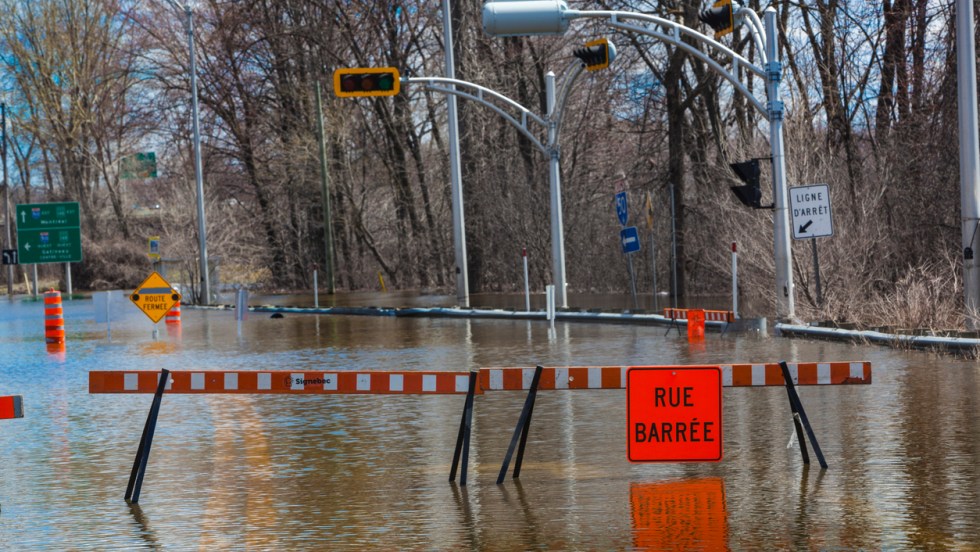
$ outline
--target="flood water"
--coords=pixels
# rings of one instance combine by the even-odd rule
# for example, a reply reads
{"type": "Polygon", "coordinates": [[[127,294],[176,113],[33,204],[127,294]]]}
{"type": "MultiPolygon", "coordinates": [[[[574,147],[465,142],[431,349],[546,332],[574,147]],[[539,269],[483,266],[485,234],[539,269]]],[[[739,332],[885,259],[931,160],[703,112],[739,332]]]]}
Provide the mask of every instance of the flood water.
{"type": "MultiPolygon", "coordinates": [[[[23,395],[25,418],[0,421],[0,550],[815,550],[980,550],[980,369],[975,361],[871,346],[709,333],[703,344],[694,344],[662,327],[557,322],[554,332],[543,321],[475,320],[286,314],[283,320],[253,313],[239,327],[232,312],[185,309],[179,331],[153,325],[131,305],[116,306],[110,326],[95,322],[92,300],[66,301],[67,351],[49,355],[43,340],[43,303],[18,300],[0,303],[0,395],[23,395]],[[621,390],[541,391],[537,400],[520,478],[496,485],[495,480],[526,396],[520,392],[489,392],[476,398],[467,486],[447,482],[464,396],[226,395],[165,395],[139,504],[131,506],[122,499],[152,395],[89,395],[88,370],[467,370],[493,366],[590,366],[771,362],[780,361],[871,361],[873,385],[802,387],[798,390],[830,469],[803,465],[784,388],[726,388],[723,393],[724,459],[718,463],[632,464],[626,460],[625,392],[621,390]]],[[[452,304],[452,299],[359,295],[334,299],[349,304],[392,306],[452,304]]],[[[251,304],[278,302],[275,298],[255,298],[251,304]]],[[[281,305],[302,302],[279,297],[281,305]]]]}

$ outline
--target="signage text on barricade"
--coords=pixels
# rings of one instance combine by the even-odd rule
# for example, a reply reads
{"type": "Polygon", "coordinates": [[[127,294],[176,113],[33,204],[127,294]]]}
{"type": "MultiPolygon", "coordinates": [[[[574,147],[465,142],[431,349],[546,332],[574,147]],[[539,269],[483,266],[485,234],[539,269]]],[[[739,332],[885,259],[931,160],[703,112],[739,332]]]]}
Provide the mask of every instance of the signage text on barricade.
{"type": "Polygon", "coordinates": [[[720,461],[722,457],[722,384],[721,371],[718,366],[678,366],[662,367],[631,368],[627,373],[627,457],[632,462],[720,461]]]}

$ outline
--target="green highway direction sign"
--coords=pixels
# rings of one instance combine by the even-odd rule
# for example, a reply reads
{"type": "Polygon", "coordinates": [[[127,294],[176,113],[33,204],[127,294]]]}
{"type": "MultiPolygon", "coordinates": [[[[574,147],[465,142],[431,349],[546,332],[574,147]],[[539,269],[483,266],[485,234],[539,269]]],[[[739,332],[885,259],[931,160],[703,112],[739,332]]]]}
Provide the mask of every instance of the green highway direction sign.
{"type": "Polygon", "coordinates": [[[16,217],[18,245],[19,264],[31,264],[77,262],[82,261],[79,204],[75,202],[65,203],[26,204],[16,206],[16,217]]]}

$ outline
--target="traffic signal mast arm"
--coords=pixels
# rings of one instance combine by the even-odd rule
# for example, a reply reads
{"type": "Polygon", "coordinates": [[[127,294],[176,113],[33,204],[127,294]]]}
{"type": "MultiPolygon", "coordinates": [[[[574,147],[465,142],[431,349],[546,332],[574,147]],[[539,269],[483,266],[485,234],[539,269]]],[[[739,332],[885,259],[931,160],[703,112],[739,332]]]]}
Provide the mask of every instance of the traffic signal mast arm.
{"type": "Polygon", "coordinates": [[[625,31],[652,36],[679,48],[699,59],[725,78],[764,115],[768,118],[768,111],[764,102],[757,99],[750,89],[737,78],[738,67],[741,66],[765,80],[766,72],[764,68],[751,63],[748,59],[714,39],[684,25],[652,15],[624,12],[599,10],[601,11],[579,11],[569,17],[577,18],[595,18],[608,19],[608,26],[625,31]],[[692,38],[730,59],[731,70],[727,69],[706,52],[683,40],[685,36],[692,38]],[[653,24],[648,26],[643,26],[625,21],[633,20],[653,24]]]}
{"type": "Polygon", "coordinates": [[[529,122],[533,121],[546,131],[549,125],[546,119],[532,112],[517,102],[488,88],[466,81],[441,77],[402,77],[401,82],[407,84],[424,84],[429,90],[462,97],[479,103],[491,109],[520,131],[527,138],[544,154],[548,155],[550,151],[531,130],[529,122]],[[491,98],[511,109],[518,112],[516,117],[496,103],[490,101],[486,98],[491,98]]]}
{"type": "MultiPolygon", "coordinates": [[[[777,10],[771,6],[765,9],[765,42],[753,34],[757,47],[762,42],[765,55],[760,55],[761,65],[757,65],[717,41],[695,30],[669,20],[646,14],[615,11],[580,11],[568,9],[566,0],[490,0],[482,6],[484,32],[497,36],[562,35],[568,30],[570,20],[585,18],[604,19],[609,26],[622,31],[650,36],[676,47],[701,61],[732,84],[769,122],[769,139],[772,162],[775,284],[777,319],[795,320],[795,298],[790,241],[788,201],[782,123],[784,107],[780,97],[780,82],[782,78],[782,66],[779,60],[777,10]],[[747,72],[755,73],[765,85],[765,94],[761,100],[738,77],[740,66],[747,72]],[[730,59],[729,70],[706,52],[700,50],[702,46],[716,55],[730,59]]],[[[757,30],[758,18],[752,16],[747,8],[740,8],[738,14],[757,30]]]]}
{"type": "MultiPolygon", "coordinates": [[[[769,113],[765,102],[760,100],[737,77],[739,65],[757,75],[764,82],[768,76],[766,65],[765,48],[759,49],[763,64],[757,65],[718,41],[684,25],[656,16],[638,13],[602,10],[583,11],[567,9],[555,11],[554,16],[565,22],[574,19],[588,18],[605,19],[610,27],[629,32],[651,36],[681,49],[705,63],[729,81],[735,89],[748,99],[753,106],[768,119],[769,113]],[[726,68],[706,52],[685,41],[683,37],[688,37],[712,50],[718,55],[730,59],[730,70],[726,68]]],[[[527,36],[521,29],[527,17],[520,9],[521,4],[538,4],[539,2],[492,1],[485,4],[483,10],[483,24],[487,33],[498,36],[527,36]]],[[[758,47],[762,42],[755,28],[759,18],[747,8],[740,8],[738,14],[750,18],[753,35],[758,47]]]]}

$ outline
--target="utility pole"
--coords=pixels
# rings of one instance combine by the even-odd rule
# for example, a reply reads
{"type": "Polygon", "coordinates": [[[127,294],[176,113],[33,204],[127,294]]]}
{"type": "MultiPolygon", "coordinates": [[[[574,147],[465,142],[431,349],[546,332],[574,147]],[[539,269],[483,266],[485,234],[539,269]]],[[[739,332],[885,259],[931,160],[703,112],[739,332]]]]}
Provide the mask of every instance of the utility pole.
{"type": "Polygon", "coordinates": [[[317,122],[321,176],[321,184],[325,248],[325,266],[327,278],[328,294],[335,294],[334,257],[333,235],[331,220],[331,206],[329,190],[329,178],[325,139],[324,125],[320,84],[317,80],[316,87],[316,96],[317,122]]]}
{"type": "Polygon", "coordinates": [[[967,329],[974,330],[980,327],[979,313],[980,305],[980,268],[978,264],[976,240],[977,228],[980,224],[980,153],[980,141],[978,137],[978,119],[976,73],[976,48],[974,34],[974,0],[956,0],[956,46],[958,94],[959,156],[960,174],[961,210],[963,255],[964,313],[967,329]]]}
{"type": "MultiPolygon", "coordinates": [[[[4,193],[4,215],[6,236],[5,237],[5,249],[12,249],[11,225],[11,221],[9,205],[10,200],[9,193],[9,186],[7,160],[7,144],[6,103],[0,103],[0,134],[2,134],[0,145],[0,157],[2,157],[2,166],[4,193]]],[[[8,297],[12,298],[13,290],[14,266],[11,264],[7,266],[7,289],[8,297]]]]}
{"type": "Polygon", "coordinates": [[[203,183],[199,115],[196,59],[193,29],[193,14],[188,3],[184,7],[187,20],[187,28],[190,63],[190,77],[192,97],[192,122],[193,128],[194,162],[196,184],[199,231],[200,268],[202,276],[202,288],[203,294],[202,301],[204,305],[211,305],[211,291],[208,261],[203,183]]]}
{"type": "Polygon", "coordinates": [[[201,272],[201,281],[202,291],[201,304],[210,305],[211,301],[211,291],[206,240],[206,229],[201,152],[196,57],[194,40],[193,13],[189,4],[185,4],[182,9],[174,0],[166,0],[170,5],[179,11],[183,10],[185,17],[185,29],[187,34],[189,53],[189,64],[192,107],[192,132],[194,164],[196,185],[199,244],[199,268],[201,272]]]}
{"type": "MultiPolygon", "coordinates": [[[[454,272],[457,290],[457,301],[461,307],[469,307],[468,273],[465,234],[465,220],[463,208],[463,200],[458,132],[457,104],[455,95],[449,94],[447,100],[448,115],[447,119],[451,178],[451,190],[455,268],[454,272]]],[[[449,0],[442,0],[442,9],[446,79],[455,80],[453,33],[449,0]]],[[[455,89],[454,85],[450,83],[450,89],[455,89]]]]}

